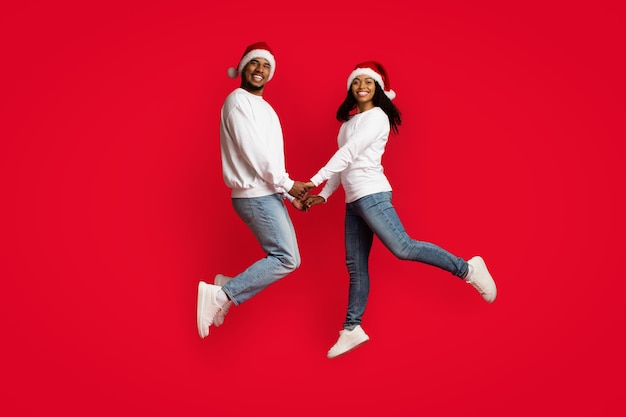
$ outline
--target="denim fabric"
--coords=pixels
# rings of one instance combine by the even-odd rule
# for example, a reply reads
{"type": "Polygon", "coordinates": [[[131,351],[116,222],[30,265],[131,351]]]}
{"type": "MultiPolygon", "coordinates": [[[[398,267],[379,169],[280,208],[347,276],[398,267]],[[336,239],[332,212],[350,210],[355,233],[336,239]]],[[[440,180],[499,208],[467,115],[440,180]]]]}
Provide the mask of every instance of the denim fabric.
{"type": "Polygon", "coordinates": [[[412,239],[406,232],[392,204],[392,192],[381,192],[368,195],[346,205],[345,228],[345,239],[346,261],[350,279],[348,309],[344,328],[351,329],[360,324],[366,305],[369,292],[369,277],[368,262],[374,235],[399,259],[421,262],[443,269],[459,277],[463,277],[467,274],[468,266],[466,261],[433,244],[412,239]]]}
{"type": "Polygon", "coordinates": [[[253,233],[267,256],[257,261],[235,277],[222,288],[236,306],[245,302],[271,284],[284,277],[299,267],[301,260],[294,228],[280,193],[266,196],[251,198],[232,198],[232,203],[236,212],[253,233]]]}

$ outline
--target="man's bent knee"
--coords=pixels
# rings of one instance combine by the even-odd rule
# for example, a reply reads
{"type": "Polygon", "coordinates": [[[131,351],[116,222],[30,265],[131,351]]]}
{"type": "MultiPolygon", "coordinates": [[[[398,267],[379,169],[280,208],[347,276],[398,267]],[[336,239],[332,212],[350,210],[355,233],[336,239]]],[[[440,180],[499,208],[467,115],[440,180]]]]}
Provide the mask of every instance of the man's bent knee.
{"type": "Polygon", "coordinates": [[[290,271],[288,272],[292,272],[299,268],[301,261],[299,254],[295,254],[297,255],[287,255],[283,257],[279,258],[284,267],[290,271]]]}

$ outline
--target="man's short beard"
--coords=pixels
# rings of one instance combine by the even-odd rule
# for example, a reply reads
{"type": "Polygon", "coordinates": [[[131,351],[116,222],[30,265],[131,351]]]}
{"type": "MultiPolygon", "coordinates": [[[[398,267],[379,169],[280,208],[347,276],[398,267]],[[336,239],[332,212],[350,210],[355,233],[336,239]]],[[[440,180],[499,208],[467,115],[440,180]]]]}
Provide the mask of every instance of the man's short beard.
{"type": "Polygon", "coordinates": [[[244,80],[243,82],[242,80],[242,88],[250,92],[256,92],[261,91],[264,89],[264,85],[260,86],[256,86],[244,80]]]}

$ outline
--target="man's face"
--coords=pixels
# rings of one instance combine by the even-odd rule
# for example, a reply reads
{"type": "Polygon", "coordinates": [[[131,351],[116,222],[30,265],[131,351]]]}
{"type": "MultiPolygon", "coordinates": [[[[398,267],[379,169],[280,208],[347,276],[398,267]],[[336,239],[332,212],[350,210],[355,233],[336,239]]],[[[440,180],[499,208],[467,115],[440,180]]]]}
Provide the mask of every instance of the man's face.
{"type": "Polygon", "coordinates": [[[254,58],[246,64],[242,72],[242,82],[241,87],[254,94],[261,95],[270,73],[271,65],[265,58],[254,58]]]}

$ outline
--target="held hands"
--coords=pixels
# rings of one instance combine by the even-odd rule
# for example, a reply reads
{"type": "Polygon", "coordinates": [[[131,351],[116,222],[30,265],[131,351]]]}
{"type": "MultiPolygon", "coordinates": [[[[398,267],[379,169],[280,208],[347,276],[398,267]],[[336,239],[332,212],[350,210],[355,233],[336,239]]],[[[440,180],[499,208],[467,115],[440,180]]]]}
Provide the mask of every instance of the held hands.
{"type": "Polygon", "coordinates": [[[303,206],[305,207],[305,211],[307,211],[312,207],[319,204],[325,203],[326,201],[324,198],[318,195],[307,195],[305,199],[303,201],[303,206]]]}
{"type": "Polygon", "coordinates": [[[325,203],[325,198],[315,195],[309,195],[307,192],[315,188],[315,184],[310,181],[307,182],[295,181],[293,186],[289,192],[289,194],[296,198],[292,201],[292,205],[299,211],[308,212],[309,209],[315,205],[322,203],[325,203]]]}
{"type": "Polygon", "coordinates": [[[295,199],[293,201],[292,199],[292,204],[296,209],[300,211],[307,212],[308,210],[308,208],[304,205],[303,200],[295,199]]]}
{"type": "Polygon", "coordinates": [[[310,208],[318,204],[325,203],[325,199],[323,197],[316,195],[308,195],[303,199],[293,199],[292,204],[298,211],[308,212],[310,208]]]}

